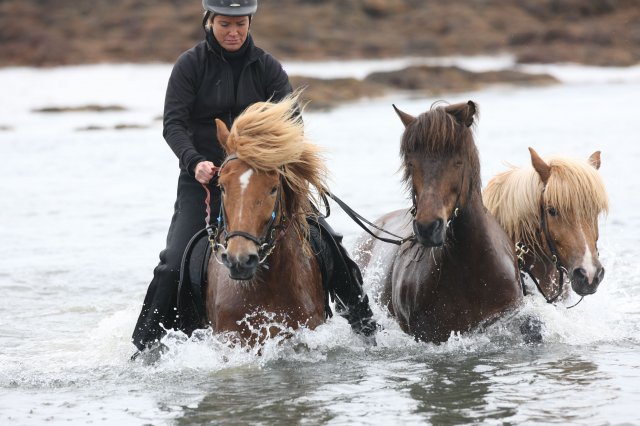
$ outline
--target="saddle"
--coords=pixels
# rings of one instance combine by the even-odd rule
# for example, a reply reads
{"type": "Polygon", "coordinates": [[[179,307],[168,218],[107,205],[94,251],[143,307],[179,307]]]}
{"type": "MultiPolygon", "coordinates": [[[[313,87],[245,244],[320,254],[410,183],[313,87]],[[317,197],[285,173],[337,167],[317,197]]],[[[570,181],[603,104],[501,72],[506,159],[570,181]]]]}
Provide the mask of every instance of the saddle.
{"type": "Polygon", "coordinates": [[[206,228],[203,228],[194,235],[186,246],[181,263],[177,300],[178,328],[189,335],[196,329],[206,327],[207,321],[205,303],[204,304],[207,278],[208,263],[211,253],[211,247],[208,240],[206,228]]]}

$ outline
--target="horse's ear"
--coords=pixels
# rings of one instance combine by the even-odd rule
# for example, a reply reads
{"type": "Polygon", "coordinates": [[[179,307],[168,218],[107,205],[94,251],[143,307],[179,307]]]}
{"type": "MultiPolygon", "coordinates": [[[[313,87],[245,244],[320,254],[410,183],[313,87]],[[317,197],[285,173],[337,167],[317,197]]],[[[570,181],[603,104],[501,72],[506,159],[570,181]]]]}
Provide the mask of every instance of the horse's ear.
{"type": "Polygon", "coordinates": [[[599,169],[601,165],[601,153],[600,151],[596,151],[590,156],[588,160],[591,165],[596,169],[599,169]]]}
{"type": "Polygon", "coordinates": [[[227,140],[229,136],[229,130],[226,125],[222,120],[216,118],[215,120],[217,131],[217,137],[218,141],[222,146],[226,153],[230,151],[227,148],[227,140]]]}
{"type": "Polygon", "coordinates": [[[468,127],[470,127],[474,124],[474,120],[478,113],[478,108],[476,103],[472,101],[469,101],[465,104],[463,103],[451,105],[446,107],[445,111],[455,117],[457,121],[463,124],[468,127]]]}
{"type": "Polygon", "coordinates": [[[532,165],[536,171],[539,175],[544,185],[547,183],[551,173],[551,168],[538,154],[533,148],[529,147],[531,158],[532,165]]]}
{"type": "Polygon", "coordinates": [[[395,111],[401,120],[405,127],[406,128],[407,127],[414,122],[415,122],[416,118],[413,116],[409,114],[402,111],[395,106],[395,104],[392,104],[393,107],[395,111]]]}

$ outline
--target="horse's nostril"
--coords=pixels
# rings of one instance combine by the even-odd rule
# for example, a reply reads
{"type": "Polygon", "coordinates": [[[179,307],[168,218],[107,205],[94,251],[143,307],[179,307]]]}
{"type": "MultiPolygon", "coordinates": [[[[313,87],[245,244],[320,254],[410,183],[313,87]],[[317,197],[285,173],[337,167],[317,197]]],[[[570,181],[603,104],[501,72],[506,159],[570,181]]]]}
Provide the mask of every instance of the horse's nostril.
{"type": "Polygon", "coordinates": [[[230,267],[231,266],[228,255],[227,253],[222,253],[221,256],[221,260],[224,265],[228,267],[230,267]]]}
{"type": "Polygon", "coordinates": [[[586,280],[587,278],[587,272],[584,268],[580,267],[579,267],[574,270],[573,275],[575,279],[586,280]]]}
{"type": "Polygon", "coordinates": [[[253,268],[257,266],[259,262],[259,256],[256,254],[253,254],[249,255],[246,261],[244,266],[247,268],[253,268]]]}
{"type": "Polygon", "coordinates": [[[414,232],[422,244],[429,246],[438,246],[443,243],[444,233],[444,222],[442,219],[438,219],[426,225],[414,220],[413,228],[414,226],[414,232]]]}
{"type": "Polygon", "coordinates": [[[416,226],[418,233],[426,237],[430,237],[440,232],[442,229],[444,222],[442,219],[437,219],[437,220],[427,225],[421,224],[423,223],[416,222],[416,226]]]}
{"type": "Polygon", "coordinates": [[[604,277],[605,271],[606,270],[602,267],[598,269],[596,276],[597,280],[595,281],[598,282],[598,283],[602,281],[604,277]]]}

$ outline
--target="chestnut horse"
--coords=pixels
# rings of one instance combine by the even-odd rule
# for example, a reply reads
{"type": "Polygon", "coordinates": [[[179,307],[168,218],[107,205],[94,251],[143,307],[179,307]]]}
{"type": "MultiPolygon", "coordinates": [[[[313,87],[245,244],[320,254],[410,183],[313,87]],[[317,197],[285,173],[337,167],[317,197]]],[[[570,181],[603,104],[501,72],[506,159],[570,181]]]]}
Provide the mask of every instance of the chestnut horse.
{"type": "Polygon", "coordinates": [[[319,148],[305,140],[303,124],[296,111],[297,95],[292,95],[277,103],[263,102],[252,105],[236,119],[230,132],[222,121],[216,119],[218,138],[227,156],[219,171],[218,180],[222,195],[221,209],[216,234],[210,237],[214,252],[209,261],[206,310],[208,320],[214,331],[237,332],[242,342],[253,344],[286,330],[303,327],[314,328],[325,321],[325,299],[319,266],[311,250],[308,239],[309,231],[306,217],[312,213],[310,200],[312,188],[319,193],[326,191],[325,179],[326,171],[319,148]]]}
{"type": "Polygon", "coordinates": [[[477,115],[476,103],[470,102],[446,106],[436,106],[416,117],[395,109],[405,126],[400,149],[405,182],[412,195],[413,208],[390,212],[377,221],[377,226],[401,236],[408,236],[413,232],[415,238],[398,246],[391,246],[369,237],[361,241],[359,261],[367,276],[378,274],[384,286],[379,300],[399,322],[401,329],[419,340],[441,342],[448,340],[452,332],[465,332],[496,319],[522,302],[522,292],[512,243],[495,219],[489,215],[482,203],[479,159],[471,128],[477,115]]]}
{"type": "Polygon", "coordinates": [[[599,234],[598,219],[601,213],[608,211],[608,199],[604,184],[598,172],[601,163],[599,150],[586,159],[577,159],[557,157],[544,161],[533,148],[529,148],[532,167],[511,169],[496,176],[489,182],[483,194],[485,204],[517,246],[520,268],[531,277],[546,300],[550,303],[560,298],[566,298],[570,293],[568,286],[564,286],[566,280],[570,281],[571,287],[578,295],[583,296],[595,293],[604,276],[604,269],[599,260],[597,242],[599,234]]]}

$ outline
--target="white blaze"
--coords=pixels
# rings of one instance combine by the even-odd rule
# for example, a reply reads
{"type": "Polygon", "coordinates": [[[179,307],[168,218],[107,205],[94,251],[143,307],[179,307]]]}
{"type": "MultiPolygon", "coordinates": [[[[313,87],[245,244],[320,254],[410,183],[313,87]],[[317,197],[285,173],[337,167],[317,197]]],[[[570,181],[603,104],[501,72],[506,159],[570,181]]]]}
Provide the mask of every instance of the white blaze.
{"type": "Polygon", "coordinates": [[[595,276],[597,268],[594,264],[593,257],[588,245],[585,245],[585,252],[583,260],[583,266],[586,271],[587,275],[588,282],[591,283],[595,276]]]}
{"type": "Polygon", "coordinates": [[[585,269],[587,278],[589,284],[591,284],[595,276],[597,269],[596,265],[595,265],[593,260],[593,256],[590,250],[585,234],[584,229],[582,231],[583,240],[585,243],[585,247],[584,256],[582,262],[582,267],[585,269]]]}
{"type": "Polygon", "coordinates": [[[240,199],[240,203],[239,218],[242,218],[244,199],[243,195],[245,191],[249,184],[252,174],[253,176],[253,169],[249,169],[243,173],[239,178],[240,186],[241,190],[240,199]]]}
{"type": "Polygon", "coordinates": [[[240,183],[241,187],[241,195],[243,194],[247,187],[250,181],[250,179],[253,173],[253,169],[248,169],[247,171],[242,174],[239,178],[240,183]]]}

